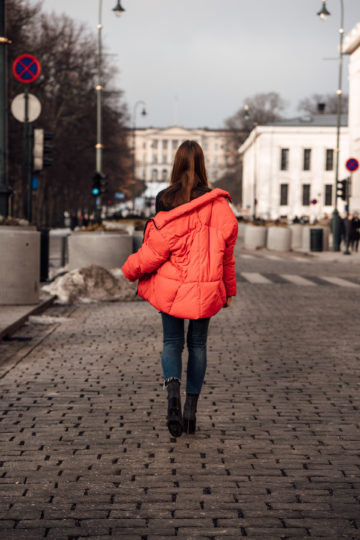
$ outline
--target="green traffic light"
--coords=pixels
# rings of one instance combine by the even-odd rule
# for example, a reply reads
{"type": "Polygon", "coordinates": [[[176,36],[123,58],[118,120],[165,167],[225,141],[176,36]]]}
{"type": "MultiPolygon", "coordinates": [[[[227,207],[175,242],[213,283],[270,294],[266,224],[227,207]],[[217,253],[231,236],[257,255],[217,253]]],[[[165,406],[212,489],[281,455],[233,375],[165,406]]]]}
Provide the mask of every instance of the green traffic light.
{"type": "Polygon", "coordinates": [[[95,196],[99,196],[100,194],[100,189],[98,187],[94,187],[92,190],[92,195],[95,196]]]}

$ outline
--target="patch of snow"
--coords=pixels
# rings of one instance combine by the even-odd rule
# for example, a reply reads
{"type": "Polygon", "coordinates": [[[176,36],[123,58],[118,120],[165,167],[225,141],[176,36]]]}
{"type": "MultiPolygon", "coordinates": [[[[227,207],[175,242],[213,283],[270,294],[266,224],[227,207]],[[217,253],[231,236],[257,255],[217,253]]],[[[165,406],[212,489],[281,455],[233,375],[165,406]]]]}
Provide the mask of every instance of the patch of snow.
{"type": "Polygon", "coordinates": [[[28,319],[29,322],[35,324],[39,324],[48,325],[62,323],[67,322],[70,320],[68,318],[64,317],[58,317],[42,315],[41,316],[37,316],[33,315],[35,316],[30,316],[28,319]]]}
{"type": "Polygon", "coordinates": [[[131,283],[124,277],[120,268],[108,270],[95,264],[90,266],[76,269],[59,276],[55,281],[42,287],[43,291],[57,296],[56,303],[65,304],[86,303],[108,301],[134,301],[138,299],[136,295],[137,289],[137,282],[131,283]]]}

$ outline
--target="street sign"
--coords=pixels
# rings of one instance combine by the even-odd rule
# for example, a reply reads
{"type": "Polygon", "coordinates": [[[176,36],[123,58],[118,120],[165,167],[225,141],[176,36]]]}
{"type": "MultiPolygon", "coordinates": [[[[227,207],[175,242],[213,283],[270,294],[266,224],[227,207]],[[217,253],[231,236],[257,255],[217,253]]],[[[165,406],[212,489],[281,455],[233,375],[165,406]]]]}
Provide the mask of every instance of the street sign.
{"type": "Polygon", "coordinates": [[[315,205],[315,203],[316,205],[318,201],[316,200],[318,199],[313,199],[312,201],[311,199],[311,204],[315,205]]]}
{"type": "MultiPolygon", "coordinates": [[[[25,122],[25,94],[18,94],[11,102],[11,111],[13,115],[17,120],[21,122],[25,122]]],[[[28,121],[31,122],[35,121],[40,115],[41,111],[41,104],[37,97],[31,94],[28,94],[28,121]]]]}
{"type": "Polygon", "coordinates": [[[37,190],[39,186],[39,181],[38,177],[32,177],[32,188],[33,190],[37,190]]]}
{"type": "Polygon", "coordinates": [[[25,83],[31,83],[35,81],[39,76],[41,72],[41,67],[40,63],[36,57],[30,54],[23,54],[15,59],[13,63],[13,74],[16,79],[20,82],[25,83]]]}
{"type": "Polygon", "coordinates": [[[125,198],[125,194],[121,192],[117,192],[116,194],[115,192],[115,198],[118,199],[123,199],[125,198]]]}
{"type": "Polygon", "coordinates": [[[346,167],[348,171],[353,172],[357,170],[359,166],[359,164],[358,160],[354,158],[349,158],[346,163],[346,167]]]}

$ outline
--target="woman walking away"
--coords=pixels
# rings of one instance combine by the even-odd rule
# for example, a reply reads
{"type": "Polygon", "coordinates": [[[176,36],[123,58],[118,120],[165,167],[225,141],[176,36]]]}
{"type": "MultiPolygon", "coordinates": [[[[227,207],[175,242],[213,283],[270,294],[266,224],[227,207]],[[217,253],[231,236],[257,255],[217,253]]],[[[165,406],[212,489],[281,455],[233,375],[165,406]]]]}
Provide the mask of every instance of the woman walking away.
{"type": "Polygon", "coordinates": [[[125,277],[132,281],[139,279],[138,294],[150,303],[161,313],[163,329],[162,369],[168,394],[168,406],[167,425],[172,436],[178,437],[184,432],[195,433],[197,403],[206,371],[206,346],[209,321],[221,308],[230,306],[233,297],[236,293],[235,262],[233,252],[237,237],[237,221],[228,203],[231,199],[226,191],[209,188],[203,151],[198,143],[188,140],[181,144],[176,153],[169,187],[159,194],[156,201],[156,215],[146,225],[143,245],[138,252],[130,256],[122,268],[125,277]],[[181,411],[180,388],[182,369],[182,353],[184,346],[184,319],[189,319],[187,338],[188,358],[187,369],[186,398],[183,415],[181,411]]]}

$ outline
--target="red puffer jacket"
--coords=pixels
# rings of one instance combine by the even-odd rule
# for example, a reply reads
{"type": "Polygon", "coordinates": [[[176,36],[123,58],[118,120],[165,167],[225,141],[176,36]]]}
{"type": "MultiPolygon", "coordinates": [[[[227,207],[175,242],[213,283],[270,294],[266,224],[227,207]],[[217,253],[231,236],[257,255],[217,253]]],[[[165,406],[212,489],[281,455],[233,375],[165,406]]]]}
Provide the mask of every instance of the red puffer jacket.
{"type": "Polygon", "coordinates": [[[225,305],[226,297],[236,295],[235,261],[233,252],[237,237],[238,226],[237,221],[226,199],[231,200],[228,193],[220,189],[215,189],[199,197],[168,212],[161,211],[148,223],[143,244],[139,251],[128,258],[122,268],[125,277],[132,281],[139,279],[138,294],[160,311],[179,318],[188,319],[206,318],[215,314],[225,305]]]}

